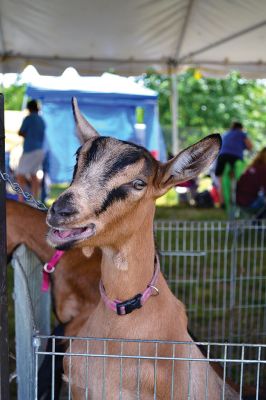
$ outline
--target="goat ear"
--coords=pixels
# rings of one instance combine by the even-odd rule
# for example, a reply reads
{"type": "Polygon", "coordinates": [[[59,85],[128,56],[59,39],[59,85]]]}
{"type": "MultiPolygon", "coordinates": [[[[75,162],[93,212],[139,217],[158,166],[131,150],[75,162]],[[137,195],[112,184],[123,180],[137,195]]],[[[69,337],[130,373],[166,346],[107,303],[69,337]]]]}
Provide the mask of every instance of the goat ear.
{"type": "Polygon", "coordinates": [[[167,192],[172,187],[178,184],[192,179],[196,177],[213,163],[219,152],[221,145],[221,138],[219,134],[212,134],[201,140],[195,144],[182,151],[172,159],[166,163],[161,165],[158,172],[159,182],[157,180],[157,186],[159,189],[159,196],[167,192]]]}
{"type": "Polygon", "coordinates": [[[89,138],[96,137],[100,136],[99,134],[90,124],[85,118],[80,111],[78,105],[77,99],[74,96],[72,99],[72,105],[74,118],[76,123],[77,133],[78,136],[82,144],[86,142],[89,138]]]}

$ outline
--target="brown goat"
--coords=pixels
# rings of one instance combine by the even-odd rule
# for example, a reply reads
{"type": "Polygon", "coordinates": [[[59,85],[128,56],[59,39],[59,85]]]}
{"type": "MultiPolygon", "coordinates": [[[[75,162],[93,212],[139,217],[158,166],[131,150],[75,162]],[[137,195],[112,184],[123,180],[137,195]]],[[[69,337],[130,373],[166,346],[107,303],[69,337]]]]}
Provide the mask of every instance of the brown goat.
{"type": "MultiPolygon", "coordinates": [[[[174,389],[174,399],[183,400],[188,399],[201,400],[205,399],[220,400],[222,396],[222,381],[209,364],[191,338],[187,330],[187,318],[184,306],[171,292],[161,272],[156,283],[157,296],[151,296],[145,304],[141,304],[136,295],[144,292],[154,273],[156,254],[153,235],[153,223],[155,208],[155,200],[176,184],[193,178],[212,163],[219,151],[221,139],[219,135],[212,135],[183,151],[165,165],[156,161],[147,150],[134,144],[106,137],[100,137],[81,114],[74,99],[73,106],[78,132],[83,144],[77,154],[77,162],[71,185],[53,204],[48,212],[47,221],[51,228],[48,235],[49,243],[59,249],[82,247],[84,253],[89,255],[94,247],[100,247],[102,251],[101,274],[105,292],[109,299],[118,299],[123,302],[131,299],[138,309],[128,315],[118,315],[119,306],[116,313],[107,306],[102,298],[79,332],[79,336],[134,339],[153,339],[188,342],[188,345],[177,344],[175,348],[176,357],[196,358],[203,361],[176,361],[174,371],[174,388],[172,384],[172,361],[158,361],[157,370],[156,399],[161,400],[170,399],[174,389]]],[[[86,357],[72,357],[70,368],[68,357],[64,357],[65,372],[68,377],[71,369],[71,389],[74,400],[88,398],[93,400],[105,398],[111,400],[122,398],[127,400],[136,399],[136,388],[137,376],[140,383],[138,388],[140,397],[146,400],[154,399],[154,363],[147,359],[142,360],[140,370],[136,371],[136,361],[129,359],[123,362],[123,388],[120,387],[120,360],[108,358],[103,369],[101,359],[91,358],[88,365],[86,357]]],[[[72,351],[79,354],[86,352],[86,343],[75,339],[72,344],[72,351]]],[[[227,384],[224,398],[228,400],[240,398],[227,384]]],[[[151,344],[141,345],[145,355],[153,357],[155,347],[151,344]]],[[[97,354],[102,352],[102,345],[96,341],[90,344],[90,352],[97,354]]],[[[108,353],[119,354],[120,346],[109,342],[108,353]]],[[[126,347],[127,354],[137,354],[137,345],[128,343],[126,347]]],[[[160,346],[159,356],[169,356],[169,346],[160,346]]]]}

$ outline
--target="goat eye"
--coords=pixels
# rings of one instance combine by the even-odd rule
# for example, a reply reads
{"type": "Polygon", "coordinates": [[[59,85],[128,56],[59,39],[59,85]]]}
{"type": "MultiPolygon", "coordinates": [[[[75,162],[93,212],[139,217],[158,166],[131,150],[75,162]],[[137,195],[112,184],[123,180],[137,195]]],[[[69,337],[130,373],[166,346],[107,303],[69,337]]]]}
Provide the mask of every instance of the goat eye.
{"type": "Polygon", "coordinates": [[[136,179],[138,180],[134,180],[132,183],[132,187],[133,185],[134,189],[138,190],[142,190],[146,185],[146,183],[139,179],[136,179]]]}

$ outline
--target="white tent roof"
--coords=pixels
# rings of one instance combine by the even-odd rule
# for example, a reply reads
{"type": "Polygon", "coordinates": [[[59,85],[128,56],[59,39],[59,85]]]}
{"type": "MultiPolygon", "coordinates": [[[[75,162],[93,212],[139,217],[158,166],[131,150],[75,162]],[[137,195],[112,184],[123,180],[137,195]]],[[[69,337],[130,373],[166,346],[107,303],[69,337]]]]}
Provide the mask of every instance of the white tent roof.
{"type": "Polygon", "coordinates": [[[114,70],[120,74],[135,75],[152,66],[165,71],[170,59],[176,61],[180,66],[195,65],[212,72],[223,73],[232,68],[237,68],[249,76],[266,77],[266,0],[105,0],[1,0],[0,38],[1,72],[18,72],[23,70],[27,64],[34,64],[40,73],[49,74],[61,74],[66,67],[73,66],[81,74],[100,74],[105,71],[114,70]]]}
{"type": "Polygon", "coordinates": [[[74,91],[102,93],[122,94],[138,96],[146,96],[157,97],[157,92],[143,86],[139,83],[137,83],[132,79],[108,73],[104,73],[102,76],[80,76],[75,69],[71,68],[72,67],[66,69],[60,77],[53,76],[39,75],[35,68],[29,66],[21,73],[21,81],[40,90],[67,91],[74,91]]]}

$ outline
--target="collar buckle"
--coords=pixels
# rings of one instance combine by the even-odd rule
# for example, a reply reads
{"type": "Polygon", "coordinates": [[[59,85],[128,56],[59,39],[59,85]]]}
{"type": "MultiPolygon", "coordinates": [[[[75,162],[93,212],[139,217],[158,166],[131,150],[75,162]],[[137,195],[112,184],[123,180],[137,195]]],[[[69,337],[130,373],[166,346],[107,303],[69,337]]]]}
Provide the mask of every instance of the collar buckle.
{"type": "Polygon", "coordinates": [[[45,263],[43,267],[43,271],[44,271],[49,274],[53,273],[55,269],[55,265],[51,265],[49,261],[48,263],[45,263]]]}
{"type": "Polygon", "coordinates": [[[123,302],[120,302],[116,304],[116,311],[118,315],[123,315],[131,313],[133,311],[142,307],[141,301],[142,295],[141,293],[140,293],[135,296],[134,297],[123,302]]]}

